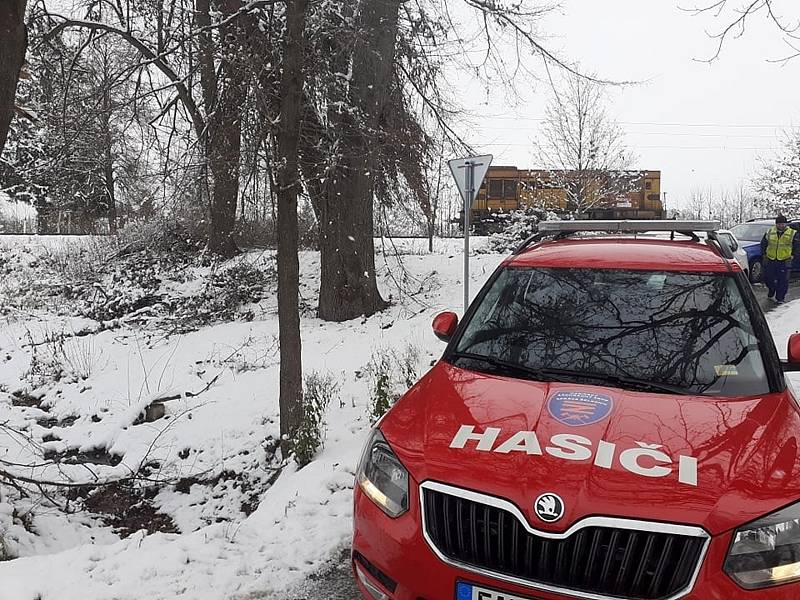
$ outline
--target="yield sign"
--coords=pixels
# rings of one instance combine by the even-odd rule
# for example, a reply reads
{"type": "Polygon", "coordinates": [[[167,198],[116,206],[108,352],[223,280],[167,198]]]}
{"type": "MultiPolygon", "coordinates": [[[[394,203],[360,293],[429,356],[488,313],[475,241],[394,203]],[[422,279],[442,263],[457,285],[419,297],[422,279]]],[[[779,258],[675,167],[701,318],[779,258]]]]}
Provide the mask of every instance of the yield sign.
{"type": "Polygon", "coordinates": [[[493,159],[493,155],[484,155],[480,156],[468,157],[450,160],[448,164],[465,205],[468,203],[471,205],[474,201],[476,194],[482,183],[493,159]],[[471,178],[467,173],[472,170],[471,178]]]}

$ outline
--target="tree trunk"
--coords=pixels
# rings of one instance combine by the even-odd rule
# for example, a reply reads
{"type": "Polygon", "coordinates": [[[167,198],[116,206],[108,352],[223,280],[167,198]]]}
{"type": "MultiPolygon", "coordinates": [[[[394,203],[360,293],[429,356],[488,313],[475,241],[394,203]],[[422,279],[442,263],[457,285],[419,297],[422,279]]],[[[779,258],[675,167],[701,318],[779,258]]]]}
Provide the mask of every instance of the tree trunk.
{"type": "Polygon", "coordinates": [[[333,179],[320,203],[320,233],[321,273],[319,317],[331,321],[342,321],[373,314],[387,306],[377,288],[374,259],[373,212],[375,181],[378,164],[376,149],[382,115],[388,99],[391,70],[393,66],[401,0],[384,0],[380,2],[362,0],[359,5],[357,32],[352,59],[353,76],[350,86],[350,102],[361,114],[358,122],[351,111],[339,111],[334,106],[328,116],[340,133],[341,156],[333,179]]]}
{"type": "Polygon", "coordinates": [[[1,155],[10,129],[11,121],[15,113],[15,102],[16,90],[20,72],[24,62],[27,45],[27,32],[24,21],[27,0],[0,0],[0,153],[1,155]]]}
{"type": "Polygon", "coordinates": [[[199,178],[197,191],[198,205],[202,205],[206,215],[211,216],[213,197],[213,186],[209,169],[209,134],[210,116],[213,112],[216,99],[217,81],[213,42],[211,34],[211,15],[210,0],[195,0],[195,24],[199,31],[198,36],[197,63],[202,102],[205,116],[205,121],[201,129],[197,131],[198,143],[202,153],[199,178]]]}
{"type": "Polygon", "coordinates": [[[329,180],[326,175],[325,166],[328,162],[327,149],[328,141],[325,135],[325,128],[320,119],[313,104],[313,100],[304,94],[302,98],[302,114],[303,134],[300,139],[299,162],[302,177],[315,215],[319,224],[321,238],[323,230],[322,216],[324,200],[326,196],[329,180]]]}
{"type": "Polygon", "coordinates": [[[278,237],[278,252],[277,256],[280,359],[280,432],[285,448],[299,425],[302,415],[302,374],[299,306],[299,239],[297,201],[300,190],[298,166],[298,149],[300,133],[302,91],[304,82],[303,61],[304,54],[303,37],[307,0],[286,0],[286,34],[284,47],[280,118],[278,141],[279,166],[277,202],[278,237]]]}
{"type": "Polygon", "coordinates": [[[115,195],[115,185],[113,167],[113,158],[110,147],[107,147],[105,153],[105,162],[104,166],[106,190],[107,194],[107,216],[109,224],[109,233],[113,235],[117,233],[117,209],[115,195]]]}
{"type": "Polygon", "coordinates": [[[53,211],[48,206],[42,205],[37,207],[36,222],[36,233],[39,235],[48,235],[54,233],[53,224],[53,211]]]}
{"type": "MultiPolygon", "coordinates": [[[[209,250],[224,257],[230,257],[239,252],[233,239],[239,190],[242,114],[246,96],[245,68],[243,62],[245,58],[242,49],[247,47],[241,19],[235,19],[220,27],[220,46],[218,50],[221,57],[217,77],[212,65],[207,64],[208,57],[201,51],[201,76],[208,123],[206,154],[212,177],[212,194],[210,211],[211,227],[209,234],[209,250]]],[[[213,4],[224,18],[234,14],[239,7],[237,0],[219,0],[213,4]]]]}
{"type": "Polygon", "coordinates": [[[239,164],[241,144],[241,104],[244,100],[244,94],[236,90],[227,89],[222,94],[212,118],[208,159],[213,181],[211,211],[211,230],[209,236],[209,247],[211,251],[225,257],[231,257],[238,253],[238,249],[233,239],[237,204],[239,191],[239,164]]]}
{"type": "Polygon", "coordinates": [[[107,215],[109,226],[109,233],[113,235],[117,233],[117,211],[115,190],[113,143],[111,127],[111,114],[112,110],[109,96],[108,79],[104,77],[103,86],[103,117],[102,122],[104,129],[104,176],[107,200],[107,215]]]}
{"type": "Polygon", "coordinates": [[[321,205],[320,232],[321,270],[319,313],[321,319],[339,322],[373,314],[386,306],[377,288],[374,258],[373,223],[373,179],[369,173],[370,163],[366,157],[367,149],[352,138],[346,145],[350,150],[342,159],[343,164],[321,205]]]}

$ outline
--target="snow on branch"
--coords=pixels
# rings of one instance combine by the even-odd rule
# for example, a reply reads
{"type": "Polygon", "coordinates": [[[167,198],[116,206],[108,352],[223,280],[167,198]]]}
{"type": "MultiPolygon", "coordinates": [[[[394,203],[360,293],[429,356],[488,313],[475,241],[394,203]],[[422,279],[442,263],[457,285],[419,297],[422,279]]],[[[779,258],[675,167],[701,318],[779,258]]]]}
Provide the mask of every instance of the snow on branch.
{"type": "Polygon", "coordinates": [[[780,33],[784,42],[791,50],[790,54],[779,59],[774,59],[769,62],[786,62],[800,56],[800,34],[800,17],[793,18],[779,13],[776,7],[775,0],[746,0],[735,3],[730,0],[717,0],[712,2],[681,9],[697,16],[711,14],[714,19],[723,21],[723,28],[715,32],[709,32],[708,35],[717,42],[714,54],[704,62],[711,62],[718,59],[727,40],[731,38],[737,39],[744,35],[748,21],[757,15],[765,15],[768,19],[780,33]]]}

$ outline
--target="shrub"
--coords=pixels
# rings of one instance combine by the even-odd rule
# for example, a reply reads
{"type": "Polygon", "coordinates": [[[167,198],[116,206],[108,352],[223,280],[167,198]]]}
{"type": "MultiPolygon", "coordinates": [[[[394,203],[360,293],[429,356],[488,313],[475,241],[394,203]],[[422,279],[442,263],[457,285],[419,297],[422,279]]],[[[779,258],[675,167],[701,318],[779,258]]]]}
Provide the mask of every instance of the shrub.
{"type": "Polygon", "coordinates": [[[323,375],[317,372],[311,372],[305,377],[301,411],[301,421],[292,441],[295,461],[301,468],[309,463],[322,445],[325,435],[325,414],[333,398],[338,394],[339,384],[333,376],[329,373],[323,375]]]}
{"type": "MultiPolygon", "coordinates": [[[[145,250],[133,252],[119,258],[111,274],[93,286],[90,297],[92,301],[82,311],[82,315],[100,321],[111,321],[136,314],[153,323],[160,321],[176,332],[190,331],[202,325],[249,316],[239,313],[243,305],[259,302],[264,297],[274,270],[271,265],[261,268],[244,260],[220,268],[214,266],[197,291],[186,295],[170,293],[165,283],[190,281],[198,276],[193,273],[195,259],[185,260],[145,250]]],[[[82,288],[81,294],[85,296],[89,293],[82,288]]]]}
{"type": "Polygon", "coordinates": [[[243,305],[256,303],[263,299],[270,282],[271,269],[267,272],[248,262],[243,261],[229,267],[217,270],[209,277],[205,286],[201,293],[181,299],[176,302],[175,314],[188,328],[213,322],[230,320],[237,317],[243,305]]]}
{"type": "MultiPolygon", "coordinates": [[[[237,220],[234,233],[236,243],[240,246],[246,248],[268,248],[277,246],[277,226],[271,215],[265,218],[251,219],[243,219],[237,220]]],[[[313,250],[318,248],[318,226],[314,212],[310,202],[301,202],[298,208],[298,216],[299,244],[300,248],[313,250]]]]}
{"type": "Polygon", "coordinates": [[[99,368],[105,366],[102,348],[96,347],[92,336],[74,337],[57,336],[52,348],[54,359],[61,364],[65,372],[74,379],[86,380],[99,368]]]}
{"type": "Polygon", "coordinates": [[[29,330],[26,335],[33,350],[30,367],[26,375],[34,384],[41,385],[51,381],[59,381],[63,379],[74,381],[87,380],[96,370],[105,367],[105,358],[101,348],[96,347],[91,335],[70,334],[63,331],[58,333],[45,331],[43,340],[39,343],[35,342],[33,335],[29,330]]]}
{"type": "Polygon", "coordinates": [[[397,391],[402,385],[404,391],[412,387],[418,378],[417,367],[420,354],[419,348],[409,343],[400,354],[393,350],[384,348],[375,350],[364,370],[368,378],[369,391],[370,395],[369,414],[372,422],[376,421],[386,413],[400,395],[397,391]]]}
{"type": "MultiPolygon", "coordinates": [[[[15,512],[10,502],[3,493],[2,489],[0,489],[0,561],[12,560],[15,556],[6,540],[6,536],[10,527],[13,523],[15,512]]],[[[16,485],[12,478],[10,481],[11,485],[16,485]]]]}
{"type": "Polygon", "coordinates": [[[415,384],[419,377],[417,370],[420,354],[419,348],[410,343],[408,343],[400,356],[399,363],[402,381],[408,390],[415,384]]]}
{"type": "Polygon", "coordinates": [[[373,354],[365,370],[369,379],[370,401],[369,410],[371,421],[375,422],[387,412],[393,403],[392,388],[392,369],[395,356],[393,351],[386,349],[377,349],[373,354]]]}
{"type": "Polygon", "coordinates": [[[235,227],[234,234],[235,240],[238,246],[245,248],[266,248],[276,246],[275,223],[270,217],[266,219],[252,220],[237,220],[235,227]]]}
{"type": "Polygon", "coordinates": [[[42,244],[40,248],[41,256],[41,263],[44,270],[55,274],[65,282],[84,282],[92,279],[98,272],[102,272],[107,264],[112,248],[109,238],[102,238],[96,237],[76,238],[63,237],[59,244],[53,246],[42,244]]]}
{"type": "Polygon", "coordinates": [[[504,254],[512,251],[528,238],[532,235],[536,233],[538,224],[542,220],[550,217],[541,211],[533,210],[521,211],[514,211],[505,216],[505,224],[503,230],[490,236],[488,242],[487,249],[491,252],[504,254]]]}
{"type": "Polygon", "coordinates": [[[0,536],[0,562],[5,561],[11,560],[14,558],[9,551],[5,542],[1,534],[0,536]]]}

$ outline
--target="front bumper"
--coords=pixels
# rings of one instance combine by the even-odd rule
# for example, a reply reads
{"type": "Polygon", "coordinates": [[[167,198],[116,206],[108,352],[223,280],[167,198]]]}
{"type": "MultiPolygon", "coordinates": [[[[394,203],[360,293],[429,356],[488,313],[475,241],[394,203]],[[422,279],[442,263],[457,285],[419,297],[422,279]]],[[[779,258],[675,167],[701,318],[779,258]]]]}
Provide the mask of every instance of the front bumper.
{"type": "MultiPolygon", "coordinates": [[[[511,584],[448,565],[440,560],[429,547],[422,534],[419,496],[411,493],[409,511],[397,519],[390,519],[356,486],[355,497],[353,549],[354,557],[360,555],[379,573],[376,578],[361,559],[353,561],[353,567],[359,589],[367,600],[376,600],[376,589],[392,600],[454,600],[457,581],[466,581],[482,586],[537,600],[574,600],[585,596],[556,594],[511,584]],[[393,591],[387,588],[387,581],[382,576],[388,577],[389,581],[396,584],[393,591]]],[[[695,586],[682,600],[786,600],[800,597],[800,582],[763,590],[747,591],[736,585],[721,569],[732,538],[730,533],[712,538],[695,586]]]]}

